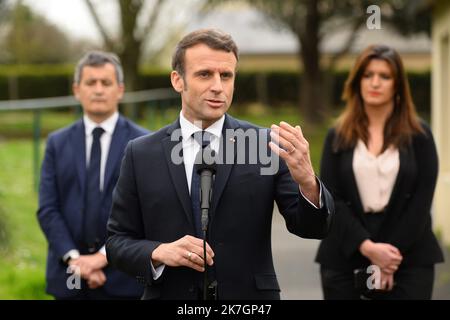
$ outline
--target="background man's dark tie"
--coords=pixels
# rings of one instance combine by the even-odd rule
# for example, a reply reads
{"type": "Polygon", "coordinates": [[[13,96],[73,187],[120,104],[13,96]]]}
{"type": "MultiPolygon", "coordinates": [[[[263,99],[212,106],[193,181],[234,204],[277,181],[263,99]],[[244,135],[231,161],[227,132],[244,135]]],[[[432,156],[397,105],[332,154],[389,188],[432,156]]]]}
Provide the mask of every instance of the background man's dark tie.
{"type": "MultiPolygon", "coordinates": [[[[192,175],[191,186],[191,198],[192,208],[195,227],[196,237],[203,238],[201,227],[201,219],[200,196],[200,176],[197,172],[197,168],[199,164],[194,163],[192,175]]],[[[211,140],[212,134],[206,131],[198,131],[192,135],[195,140],[201,147],[199,152],[203,152],[205,148],[209,146],[211,140]]]]}
{"type": "Polygon", "coordinates": [[[98,224],[101,206],[102,194],[100,190],[100,173],[101,151],[100,138],[104,131],[102,128],[98,127],[93,130],[93,139],[88,167],[86,173],[87,173],[86,180],[85,213],[84,220],[84,232],[86,244],[88,245],[88,250],[91,252],[97,251],[100,239],[97,238],[98,230],[98,224]]]}

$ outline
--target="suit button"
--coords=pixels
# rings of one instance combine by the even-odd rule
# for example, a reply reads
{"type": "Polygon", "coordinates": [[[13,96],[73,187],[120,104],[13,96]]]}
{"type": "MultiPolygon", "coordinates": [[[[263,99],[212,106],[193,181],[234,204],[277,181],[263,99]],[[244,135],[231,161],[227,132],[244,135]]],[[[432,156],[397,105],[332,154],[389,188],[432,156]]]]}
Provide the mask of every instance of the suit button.
{"type": "Polygon", "coordinates": [[[190,293],[194,292],[195,288],[193,285],[189,287],[189,291],[190,293]]]}
{"type": "Polygon", "coordinates": [[[145,278],[140,276],[136,276],[136,279],[139,284],[145,284],[145,278]]]}

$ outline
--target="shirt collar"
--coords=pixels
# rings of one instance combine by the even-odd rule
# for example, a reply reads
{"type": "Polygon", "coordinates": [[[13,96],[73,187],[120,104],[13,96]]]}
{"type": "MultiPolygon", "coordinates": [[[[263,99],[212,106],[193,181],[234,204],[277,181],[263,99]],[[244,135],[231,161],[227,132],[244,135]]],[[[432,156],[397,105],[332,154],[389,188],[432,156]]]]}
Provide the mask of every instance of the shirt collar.
{"type": "MultiPolygon", "coordinates": [[[[181,110],[180,115],[180,124],[183,140],[184,141],[188,141],[189,138],[191,138],[193,133],[203,130],[195,125],[185,118],[181,110]]],[[[225,116],[224,114],[221,118],[205,129],[205,131],[209,132],[210,133],[216,138],[220,138],[222,134],[223,125],[225,120],[225,116]]]]}
{"type": "Polygon", "coordinates": [[[113,113],[110,117],[99,124],[91,120],[87,115],[83,115],[83,119],[85,127],[85,132],[86,136],[87,136],[91,135],[93,130],[97,127],[100,127],[105,130],[105,132],[111,135],[113,134],[116,124],[118,120],[119,116],[118,112],[113,113]]]}

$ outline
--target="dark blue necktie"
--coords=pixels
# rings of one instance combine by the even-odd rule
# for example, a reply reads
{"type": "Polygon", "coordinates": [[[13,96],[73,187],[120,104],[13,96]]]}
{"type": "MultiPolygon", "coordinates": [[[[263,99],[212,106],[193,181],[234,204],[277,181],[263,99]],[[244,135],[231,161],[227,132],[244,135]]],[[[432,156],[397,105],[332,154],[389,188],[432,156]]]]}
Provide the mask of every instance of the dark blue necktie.
{"type": "MultiPolygon", "coordinates": [[[[200,176],[197,171],[198,165],[194,163],[192,175],[191,186],[191,198],[192,208],[196,234],[197,237],[201,238],[203,237],[201,227],[201,219],[200,196],[200,176]]],[[[201,147],[199,153],[204,151],[208,147],[210,143],[212,134],[206,131],[198,131],[192,135],[195,140],[201,147]]],[[[198,155],[197,153],[196,159],[198,159],[198,155]]]]}
{"type": "Polygon", "coordinates": [[[98,239],[98,225],[100,213],[102,193],[100,189],[100,174],[101,152],[100,138],[104,131],[101,127],[97,127],[92,131],[93,139],[89,162],[87,170],[86,183],[85,210],[84,225],[85,240],[89,251],[92,252],[97,251],[100,239],[98,239]]]}

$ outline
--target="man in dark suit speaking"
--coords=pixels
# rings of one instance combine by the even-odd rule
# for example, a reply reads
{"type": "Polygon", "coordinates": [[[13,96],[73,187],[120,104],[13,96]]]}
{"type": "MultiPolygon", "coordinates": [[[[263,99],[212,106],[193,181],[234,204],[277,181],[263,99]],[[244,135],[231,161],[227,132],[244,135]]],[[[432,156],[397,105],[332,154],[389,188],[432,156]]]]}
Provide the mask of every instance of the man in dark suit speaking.
{"type": "Polygon", "coordinates": [[[118,114],[118,104],[124,93],[124,78],[122,68],[118,57],[112,53],[94,51],[86,54],[78,63],[74,78],[73,90],[83,109],[83,119],[53,133],[49,136],[42,168],[40,184],[38,218],[49,244],[47,262],[47,292],[58,299],[106,299],[137,298],[141,296],[143,289],[133,278],[108,266],[104,245],[106,238],[106,225],[111,206],[113,189],[118,179],[121,160],[128,141],[149,132],[118,114]]]}
{"type": "Polygon", "coordinates": [[[203,297],[204,253],[198,206],[198,179],[194,164],[198,151],[208,148],[216,153],[217,163],[210,207],[206,251],[208,282],[215,285],[215,297],[221,299],[280,299],[279,287],[274,268],[271,247],[271,227],[273,207],[276,202],[290,232],[306,238],[322,238],[326,236],[333,210],[333,201],[327,190],[315,176],[310,160],[308,145],[299,126],[293,127],[284,122],[270,131],[233,118],[226,113],[232,101],[238,56],[238,49],[230,36],[217,30],[206,29],[190,33],[179,42],[173,57],[171,79],[173,87],[181,95],[182,107],[179,118],[172,124],[147,137],[139,138],[129,143],[122,164],[119,180],[113,195],[112,211],[108,223],[107,256],[110,263],[125,272],[136,277],[145,284],[144,299],[198,299],[203,297]],[[278,164],[270,174],[263,170],[268,163],[264,157],[271,153],[269,160],[278,164]],[[269,134],[274,142],[268,144],[269,134]]]}

